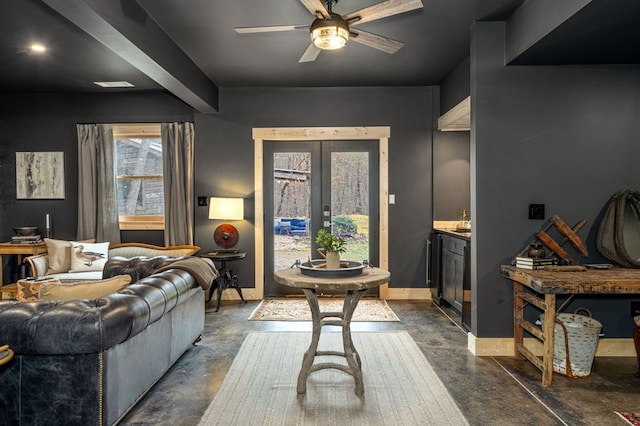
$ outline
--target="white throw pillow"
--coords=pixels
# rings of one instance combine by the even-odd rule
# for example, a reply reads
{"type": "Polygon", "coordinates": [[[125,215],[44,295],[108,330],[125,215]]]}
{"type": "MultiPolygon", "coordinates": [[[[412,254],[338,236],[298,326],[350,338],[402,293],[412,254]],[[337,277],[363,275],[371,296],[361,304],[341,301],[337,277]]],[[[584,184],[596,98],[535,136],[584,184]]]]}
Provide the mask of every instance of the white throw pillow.
{"type": "Polygon", "coordinates": [[[71,267],[70,272],[102,271],[108,258],[108,254],[109,242],[89,244],[89,243],[71,241],[71,267]]]}
{"type": "MultiPolygon", "coordinates": [[[[48,260],[48,270],[46,271],[46,275],[61,273],[67,273],[71,268],[71,248],[70,241],[66,240],[60,240],[45,238],[44,241],[47,246],[48,260]]],[[[82,241],[84,242],[94,243],[96,239],[82,241]]]]}

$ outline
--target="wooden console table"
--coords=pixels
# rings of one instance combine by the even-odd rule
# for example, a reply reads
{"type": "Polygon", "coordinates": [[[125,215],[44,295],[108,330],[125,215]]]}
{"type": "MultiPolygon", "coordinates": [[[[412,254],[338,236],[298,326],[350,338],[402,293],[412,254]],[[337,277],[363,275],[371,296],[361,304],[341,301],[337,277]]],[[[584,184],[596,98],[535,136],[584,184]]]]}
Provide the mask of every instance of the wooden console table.
{"type": "Polygon", "coordinates": [[[550,386],[552,382],[553,368],[554,335],[556,314],[556,295],[561,294],[640,294],[640,269],[615,268],[609,269],[589,269],[579,272],[560,272],[540,270],[530,270],[519,268],[509,265],[502,265],[501,270],[502,275],[512,281],[514,286],[514,332],[515,354],[516,359],[528,358],[542,373],[542,382],[544,386],[550,386]],[[526,301],[544,312],[545,316],[544,326],[540,328],[524,319],[524,309],[526,301]],[[524,334],[525,330],[543,342],[544,349],[542,358],[538,357],[530,350],[524,346],[524,334]],[[529,288],[533,292],[525,291],[524,287],[529,288]]]}
{"type": "Polygon", "coordinates": [[[3,261],[2,256],[5,255],[14,255],[14,254],[18,256],[18,264],[22,263],[22,259],[24,255],[35,255],[47,252],[47,247],[44,242],[36,244],[26,243],[20,244],[16,244],[8,242],[6,243],[0,243],[0,286],[4,285],[3,284],[3,273],[2,275],[3,261]]]}

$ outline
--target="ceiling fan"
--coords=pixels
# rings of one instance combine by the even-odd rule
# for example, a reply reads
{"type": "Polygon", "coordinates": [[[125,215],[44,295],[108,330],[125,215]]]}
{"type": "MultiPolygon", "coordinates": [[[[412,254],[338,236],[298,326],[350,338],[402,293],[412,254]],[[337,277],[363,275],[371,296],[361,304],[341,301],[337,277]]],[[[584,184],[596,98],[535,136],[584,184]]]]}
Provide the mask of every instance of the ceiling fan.
{"type": "Polygon", "coordinates": [[[312,42],[297,62],[308,62],[315,61],[321,51],[338,49],[344,46],[349,40],[392,54],[404,46],[403,42],[362,30],[354,27],[360,24],[415,10],[423,7],[422,0],[387,0],[359,10],[342,15],[337,14],[332,11],[332,6],[336,4],[339,0],[299,0],[316,18],[311,25],[292,25],[249,27],[238,27],[234,30],[240,34],[253,33],[291,31],[300,30],[309,30],[312,42]]]}

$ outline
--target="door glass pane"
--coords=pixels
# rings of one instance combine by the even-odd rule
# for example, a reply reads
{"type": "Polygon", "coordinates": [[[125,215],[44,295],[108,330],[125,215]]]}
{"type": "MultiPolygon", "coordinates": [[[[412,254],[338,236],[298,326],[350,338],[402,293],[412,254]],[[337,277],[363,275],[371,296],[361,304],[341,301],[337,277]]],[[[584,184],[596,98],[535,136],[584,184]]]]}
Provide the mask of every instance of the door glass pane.
{"type": "Polygon", "coordinates": [[[279,152],[274,154],[274,184],[273,189],[274,245],[273,249],[274,261],[274,270],[282,269],[291,267],[297,259],[304,262],[308,259],[311,248],[310,217],[311,201],[311,152],[279,152]]]}
{"type": "Polygon", "coordinates": [[[369,201],[370,197],[369,190],[369,152],[331,152],[331,195],[332,233],[340,236],[346,240],[346,252],[341,255],[341,259],[357,261],[369,260],[369,240],[370,218],[369,201]]]}

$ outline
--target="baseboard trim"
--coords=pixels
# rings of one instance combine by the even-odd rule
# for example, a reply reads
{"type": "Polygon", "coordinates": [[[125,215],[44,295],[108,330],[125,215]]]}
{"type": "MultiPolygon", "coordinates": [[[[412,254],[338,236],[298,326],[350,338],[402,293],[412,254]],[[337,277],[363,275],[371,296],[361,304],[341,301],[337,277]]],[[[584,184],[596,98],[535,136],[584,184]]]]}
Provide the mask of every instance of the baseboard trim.
{"type": "MultiPolygon", "coordinates": [[[[381,298],[389,300],[431,300],[431,293],[429,289],[421,288],[386,288],[385,290],[381,289],[381,298]]],[[[242,293],[245,300],[261,300],[264,298],[258,292],[256,288],[243,288],[242,293]]],[[[222,295],[222,300],[240,301],[239,294],[233,289],[226,289],[222,295]]],[[[208,297],[208,291],[206,291],[206,297],[208,297]]]]}
{"type": "Polygon", "coordinates": [[[389,300],[431,300],[431,291],[427,288],[387,288],[386,293],[383,298],[389,300]]]}
{"type": "MultiPolygon", "coordinates": [[[[468,333],[468,350],[476,356],[514,356],[514,343],[513,338],[478,338],[471,333],[468,333]]],[[[600,339],[597,347],[595,356],[608,357],[636,357],[636,353],[633,339],[629,338],[612,338],[610,339],[600,339]]],[[[543,347],[542,342],[534,338],[525,338],[524,344],[538,356],[542,356],[543,352],[543,347]]]]}

